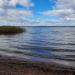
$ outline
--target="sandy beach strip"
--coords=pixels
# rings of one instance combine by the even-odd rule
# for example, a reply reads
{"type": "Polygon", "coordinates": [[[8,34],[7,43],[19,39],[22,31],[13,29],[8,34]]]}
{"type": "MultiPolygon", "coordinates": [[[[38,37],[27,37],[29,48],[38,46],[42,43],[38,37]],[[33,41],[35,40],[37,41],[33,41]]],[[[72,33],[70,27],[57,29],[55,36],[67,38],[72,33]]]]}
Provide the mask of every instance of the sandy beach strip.
{"type": "Polygon", "coordinates": [[[67,68],[61,65],[59,65],[52,63],[50,64],[49,62],[49,64],[41,62],[37,62],[27,61],[23,61],[15,59],[5,58],[0,58],[0,75],[75,75],[75,69],[73,68],[67,68]]]}

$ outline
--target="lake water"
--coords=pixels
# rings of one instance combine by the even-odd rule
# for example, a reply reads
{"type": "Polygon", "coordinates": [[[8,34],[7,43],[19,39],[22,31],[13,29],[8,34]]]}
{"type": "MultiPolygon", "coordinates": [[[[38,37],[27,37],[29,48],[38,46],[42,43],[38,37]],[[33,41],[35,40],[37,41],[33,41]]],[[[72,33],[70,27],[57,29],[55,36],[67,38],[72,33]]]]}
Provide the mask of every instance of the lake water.
{"type": "Polygon", "coordinates": [[[75,67],[75,27],[40,27],[36,26],[38,27],[22,27],[26,29],[26,32],[25,32],[21,34],[13,35],[0,35],[0,56],[3,56],[16,59],[25,60],[37,61],[44,62],[48,62],[52,63],[51,62],[64,65],[67,66],[75,67]]]}

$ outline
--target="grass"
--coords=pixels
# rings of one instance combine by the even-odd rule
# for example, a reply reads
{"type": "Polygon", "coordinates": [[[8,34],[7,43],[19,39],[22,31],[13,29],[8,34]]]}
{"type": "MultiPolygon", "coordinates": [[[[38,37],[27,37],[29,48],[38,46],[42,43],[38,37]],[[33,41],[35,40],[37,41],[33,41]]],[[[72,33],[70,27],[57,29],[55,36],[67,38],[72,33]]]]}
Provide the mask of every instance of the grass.
{"type": "Polygon", "coordinates": [[[16,26],[0,26],[0,34],[14,34],[21,33],[25,31],[24,29],[16,26]]]}

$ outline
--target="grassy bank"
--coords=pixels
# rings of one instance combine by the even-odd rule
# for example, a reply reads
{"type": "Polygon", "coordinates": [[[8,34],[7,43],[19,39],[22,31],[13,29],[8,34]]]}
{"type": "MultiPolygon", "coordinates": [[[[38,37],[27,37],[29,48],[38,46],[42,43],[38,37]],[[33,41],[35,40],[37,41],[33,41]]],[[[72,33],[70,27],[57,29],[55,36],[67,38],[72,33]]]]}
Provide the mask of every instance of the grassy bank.
{"type": "Polygon", "coordinates": [[[0,26],[0,34],[14,34],[21,33],[25,31],[24,29],[16,26],[0,26]]]}

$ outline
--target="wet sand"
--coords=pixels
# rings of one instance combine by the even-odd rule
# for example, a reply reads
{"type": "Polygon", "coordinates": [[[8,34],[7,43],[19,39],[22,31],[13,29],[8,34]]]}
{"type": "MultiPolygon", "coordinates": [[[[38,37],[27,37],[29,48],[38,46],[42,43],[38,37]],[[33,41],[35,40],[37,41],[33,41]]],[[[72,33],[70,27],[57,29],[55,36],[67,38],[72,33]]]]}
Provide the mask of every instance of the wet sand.
{"type": "Polygon", "coordinates": [[[21,61],[13,59],[0,59],[0,75],[75,75],[75,69],[70,68],[60,67],[58,65],[54,64],[48,65],[50,64],[44,63],[40,63],[38,62],[34,63],[36,62],[25,61],[21,61]]]}

